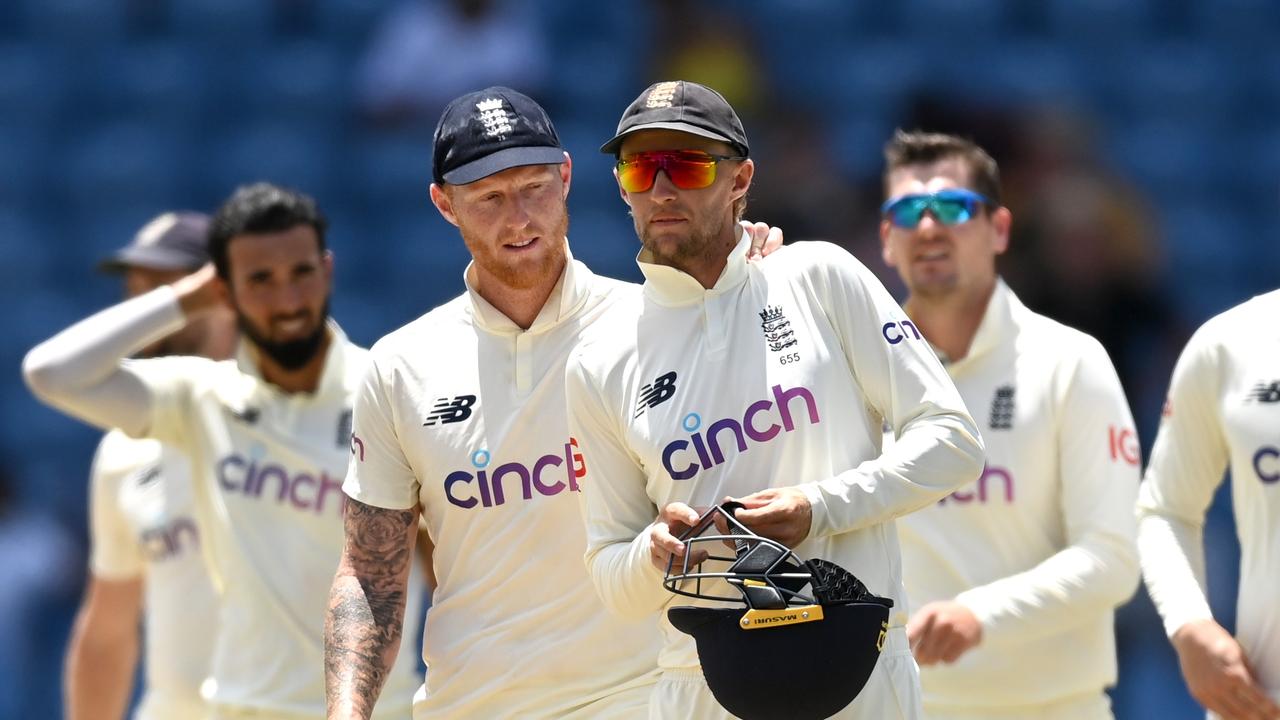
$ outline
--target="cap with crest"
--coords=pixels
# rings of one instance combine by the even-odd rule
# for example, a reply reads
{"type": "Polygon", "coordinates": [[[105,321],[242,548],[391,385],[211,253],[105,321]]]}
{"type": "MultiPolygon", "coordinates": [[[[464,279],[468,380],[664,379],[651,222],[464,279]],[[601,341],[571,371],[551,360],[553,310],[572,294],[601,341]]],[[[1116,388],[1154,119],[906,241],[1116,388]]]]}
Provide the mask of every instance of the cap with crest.
{"type": "Polygon", "coordinates": [[[506,87],[495,86],[455,98],[444,110],[435,131],[433,145],[433,179],[435,183],[467,184],[512,167],[545,164],[558,164],[564,162],[564,152],[556,130],[544,109],[528,96],[506,87]]]}
{"type": "Polygon", "coordinates": [[[724,97],[710,87],[689,81],[663,81],[650,86],[624,111],[615,136],[601,147],[601,152],[616,155],[625,137],[637,131],[653,129],[664,129],[680,131],[728,143],[743,157],[749,156],[749,147],[741,121],[732,107],[724,97]]]}

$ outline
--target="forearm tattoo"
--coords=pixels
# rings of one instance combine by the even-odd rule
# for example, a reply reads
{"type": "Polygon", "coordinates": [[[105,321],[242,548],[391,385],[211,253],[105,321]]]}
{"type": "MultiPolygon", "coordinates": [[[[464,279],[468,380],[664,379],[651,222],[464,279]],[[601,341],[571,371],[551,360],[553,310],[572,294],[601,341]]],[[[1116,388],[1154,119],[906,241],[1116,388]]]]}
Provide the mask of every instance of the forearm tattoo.
{"type": "Polygon", "coordinates": [[[325,629],[325,655],[326,689],[330,717],[368,718],[394,661],[402,630],[407,585],[417,518],[417,511],[380,509],[348,498],[345,516],[346,540],[344,554],[330,594],[325,629]]]}

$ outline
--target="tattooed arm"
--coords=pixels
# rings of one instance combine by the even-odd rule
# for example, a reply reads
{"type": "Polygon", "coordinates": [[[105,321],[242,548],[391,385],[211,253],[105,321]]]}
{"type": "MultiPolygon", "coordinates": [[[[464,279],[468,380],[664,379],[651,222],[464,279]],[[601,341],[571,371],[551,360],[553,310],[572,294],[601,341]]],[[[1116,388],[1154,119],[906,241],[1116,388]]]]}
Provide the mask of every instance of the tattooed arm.
{"type": "Polygon", "coordinates": [[[325,629],[325,665],[328,720],[368,719],[393,664],[401,641],[408,580],[418,526],[416,510],[389,510],[376,507],[348,498],[345,514],[346,542],[330,594],[325,629]]]}

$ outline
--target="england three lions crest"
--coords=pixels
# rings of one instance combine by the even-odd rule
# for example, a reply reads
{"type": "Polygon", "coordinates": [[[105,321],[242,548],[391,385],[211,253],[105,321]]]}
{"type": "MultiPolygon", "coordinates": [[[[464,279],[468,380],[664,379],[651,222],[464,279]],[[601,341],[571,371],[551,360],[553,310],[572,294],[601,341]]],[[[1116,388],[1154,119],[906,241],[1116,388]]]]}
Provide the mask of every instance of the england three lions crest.
{"type": "Polygon", "coordinates": [[[787,348],[797,345],[798,341],[789,321],[785,316],[780,306],[768,306],[758,314],[762,320],[761,327],[770,349],[775,352],[779,352],[787,348]]]}

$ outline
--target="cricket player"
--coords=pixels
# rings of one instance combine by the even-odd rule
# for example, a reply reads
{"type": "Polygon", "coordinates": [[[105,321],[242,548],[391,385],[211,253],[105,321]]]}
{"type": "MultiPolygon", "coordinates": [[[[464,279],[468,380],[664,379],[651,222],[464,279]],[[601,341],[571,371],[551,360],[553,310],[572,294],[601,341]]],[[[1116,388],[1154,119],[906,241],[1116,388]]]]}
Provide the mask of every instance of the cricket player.
{"type": "MultiPolygon", "coordinates": [[[[28,386],[45,402],[96,425],[162,441],[190,456],[203,542],[218,595],[217,634],[213,651],[210,700],[213,718],[295,719],[324,717],[323,625],[326,590],[341,552],[343,496],[339,488],[349,454],[351,399],[367,363],[367,352],[349,342],[328,316],[333,261],[324,244],[325,223],[310,197],[266,183],[238,188],[213,218],[208,240],[213,263],[190,275],[108,309],[74,325],[33,349],[23,363],[28,386]],[[179,330],[228,302],[234,309],[243,339],[237,358],[220,362],[198,357],[128,358],[151,343],[179,330]]],[[[402,718],[408,714],[417,672],[411,645],[398,658],[379,717],[402,718]]],[[[412,583],[409,596],[419,595],[422,583],[412,583]]]]}
{"type": "MultiPolygon", "coordinates": [[[[72,632],[63,681],[67,719],[123,718],[128,707],[139,658],[140,635],[145,635],[145,679],[141,699],[134,716],[138,720],[203,720],[209,712],[200,689],[209,672],[216,620],[214,592],[201,553],[190,465],[181,451],[154,440],[133,440],[117,429],[105,434],[95,454],[90,481],[90,577],[72,632]]],[[[146,223],[130,244],[99,265],[101,270],[123,276],[127,295],[132,298],[178,279],[208,262],[206,240],[209,218],[200,212],[166,212],[146,223]]],[[[228,308],[192,324],[140,352],[138,356],[194,355],[223,360],[233,355],[236,339],[234,316],[228,308]]]]}
{"type": "MultiPolygon", "coordinates": [[[[639,286],[597,276],[569,253],[567,203],[573,166],[544,110],[533,99],[505,87],[493,87],[458,97],[446,107],[435,132],[431,199],[444,218],[457,227],[473,259],[464,273],[465,293],[380,340],[372,349],[373,361],[356,401],[351,467],[344,488],[350,496],[346,550],[332,589],[326,646],[331,718],[362,718],[375,698],[387,655],[398,640],[397,609],[378,600],[398,596],[405,584],[403,554],[420,509],[434,544],[434,567],[439,581],[425,628],[424,656],[429,668],[414,707],[414,718],[646,718],[659,646],[648,623],[614,617],[599,603],[580,558],[586,539],[576,497],[596,476],[569,432],[564,397],[564,364],[582,334],[614,305],[638,294],[639,286]]],[[[781,236],[754,225],[752,252],[781,245],[781,236]]]]}
{"type": "Polygon", "coordinates": [[[1138,497],[1138,545],[1145,582],[1177,654],[1192,696],[1210,711],[1209,716],[1237,720],[1275,720],[1280,717],[1280,331],[1275,322],[1280,313],[1279,289],[1254,298],[1209,320],[1191,337],[1174,370],[1160,427],[1138,497]],[[1206,512],[1227,468],[1231,473],[1232,507],[1242,554],[1234,637],[1213,619],[1205,592],[1203,526],[1206,512]]]}
{"type": "Polygon", "coordinates": [[[932,345],[982,429],[987,463],[980,478],[899,522],[905,581],[911,612],[907,630],[921,674],[926,716],[935,720],[1044,719],[1083,720],[1113,717],[1105,689],[1117,680],[1113,611],[1134,593],[1139,575],[1132,506],[1137,494],[1140,454],[1131,416],[1121,384],[1106,351],[1095,339],[1027,309],[996,273],[995,260],[1008,246],[1012,215],[1000,202],[999,167],[981,147],[956,136],[899,131],[886,146],[885,193],[880,232],[885,263],[897,270],[910,294],[903,306],[914,326],[887,336],[902,343],[919,333],[932,345]]]}
{"type": "MultiPolygon", "coordinates": [[[[668,558],[685,552],[676,535],[697,521],[699,510],[731,498],[747,506],[736,517],[756,532],[793,547],[800,557],[829,559],[856,574],[873,594],[891,598],[905,610],[895,518],[933,502],[980,474],[983,452],[977,429],[931,349],[872,274],[848,253],[830,244],[813,242],[789,246],[750,266],[744,260],[744,238],[737,225],[754,172],[745,133],[735,112],[715,90],[690,82],[660,82],[645,90],[624,112],[616,135],[601,150],[617,155],[616,177],[643,246],[638,259],[646,280],[642,297],[614,310],[578,348],[566,369],[570,427],[591,475],[584,488],[588,570],[606,604],[622,615],[660,622],[664,644],[650,718],[725,718],[703,680],[693,640],[670,626],[663,611],[673,597],[661,584],[668,558]],[[898,441],[891,453],[880,452],[882,423],[889,422],[898,441]]],[[[875,672],[860,695],[839,717],[919,718],[919,677],[906,640],[904,612],[896,612],[875,672]]]]}

